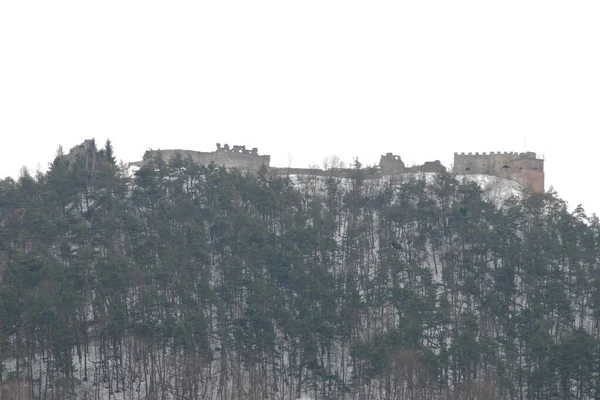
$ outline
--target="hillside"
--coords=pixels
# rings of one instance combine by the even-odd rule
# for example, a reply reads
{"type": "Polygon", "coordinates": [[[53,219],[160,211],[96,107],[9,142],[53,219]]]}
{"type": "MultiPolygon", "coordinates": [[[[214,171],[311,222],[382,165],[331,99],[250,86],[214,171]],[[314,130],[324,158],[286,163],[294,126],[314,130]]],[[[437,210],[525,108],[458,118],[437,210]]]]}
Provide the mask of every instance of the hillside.
{"type": "Polygon", "coordinates": [[[400,180],[363,180],[359,170],[354,177],[272,176],[263,171],[245,175],[175,157],[168,163],[156,158],[130,175],[116,165],[109,145],[89,158],[58,156],[47,173],[0,181],[0,350],[2,388],[32,399],[296,399],[304,395],[314,399],[589,399],[600,397],[600,222],[578,208],[571,214],[556,193],[523,193],[516,183],[483,175],[458,176],[447,173],[408,174],[400,180]]]}

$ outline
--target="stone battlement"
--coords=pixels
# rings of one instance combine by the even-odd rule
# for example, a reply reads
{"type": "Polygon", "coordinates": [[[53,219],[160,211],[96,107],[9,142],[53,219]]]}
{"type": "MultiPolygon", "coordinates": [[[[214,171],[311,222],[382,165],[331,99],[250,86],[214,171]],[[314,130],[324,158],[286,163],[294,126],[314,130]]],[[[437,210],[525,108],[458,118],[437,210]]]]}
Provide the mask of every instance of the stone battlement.
{"type": "Polygon", "coordinates": [[[508,152],[504,151],[506,152],[492,152],[488,153],[484,152],[481,153],[477,152],[474,153],[470,152],[466,153],[464,152],[460,153],[456,152],[453,154],[456,156],[482,156],[505,155],[518,156],[520,157],[533,159],[537,159],[537,157],[536,153],[530,152],[508,152]]]}
{"type": "Polygon", "coordinates": [[[216,143],[217,147],[216,153],[235,153],[239,154],[258,155],[258,149],[256,148],[252,148],[251,150],[247,150],[245,146],[241,146],[235,145],[230,149],[229,144],[225,144],[222,148],[220,143],[216,143]]]}

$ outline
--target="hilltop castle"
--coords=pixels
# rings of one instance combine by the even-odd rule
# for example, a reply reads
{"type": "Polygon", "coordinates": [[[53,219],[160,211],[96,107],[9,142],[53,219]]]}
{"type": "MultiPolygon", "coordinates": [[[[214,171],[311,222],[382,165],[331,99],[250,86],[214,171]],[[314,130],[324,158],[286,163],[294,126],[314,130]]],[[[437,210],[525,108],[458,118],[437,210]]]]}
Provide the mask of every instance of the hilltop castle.
{"type": "MultiPolygon", "coordinates": [[[[544,191],[544,160],[538,158],[534,152],[517,153],[515,152],[493,153],[454,153],[453,172],[457,174],[481,174],[495,176],[516,182],[528,190],[540,193],[544,191]]],[[[183,157],[191,157],[196,163],[206,165],[213,163],[244,171],[258,171],[264,164],[271,172],[279,174],[293,174],[351,176],[352,169],[342,168],[326,171],[313,168],[284,168],[270,167],[270,155],[259,155],[257,147],[247,151],[245,146],[235,146],[231,148],[226,143],[223,147],[217,142],[217,149],[212,152],[203,152],[187,150],[151,150],[145,153],[144,159],[158,155],[167,160],[179,153],[183,157]]],[[[381,156],[378,168],[367,171],[366,178],[373,178],[419,172],[427,172],[440,173],[448,171],[439,160],[426,162],[419,166],[406,167],[400,156],[390,153],[381,156]]],[[[131,165],[142,165],[144,160],[131,165]]]]}
{"type": "Polygon", "coordinates": [[[488,153],[454,153],[454,157],[453,172],[459,174],[485,174],[499,177],[516,182],[525,188],[534,192],[544,192],[544,160],[537,158],[536,154],[532,152],[517,153],[515,152],[492,152],[488,153]]]}

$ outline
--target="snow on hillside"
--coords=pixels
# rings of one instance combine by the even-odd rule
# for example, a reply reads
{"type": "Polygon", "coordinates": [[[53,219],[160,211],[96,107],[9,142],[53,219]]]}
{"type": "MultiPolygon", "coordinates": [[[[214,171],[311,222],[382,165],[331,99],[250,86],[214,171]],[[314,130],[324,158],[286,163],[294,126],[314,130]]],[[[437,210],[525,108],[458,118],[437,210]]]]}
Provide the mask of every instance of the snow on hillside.
{"type": "MultiPolygon", "coordinates": [[[[522,186],[513,181],[489,175],[479,174],[470,174],[466,175],[456,175],[457,179],[462,182],[472,182],[476,183],[482,188],[483,194],[485,199],[494,203],[496,207],[500,207],[509,199],[513,197],[520,198],[522,195],[522,186]]],[[[324,193],[326,186],[326,177],[307,175],[290,175],[289,177],[295,185],[302,184],[305,188],[307,183],[313,193],[324,193]]],[[[437,174],[435,173],[407,173],[400,177],[392,178],[399,184],[415,179],[424,179],[427,184],[432,184],[437,174]]],[[[392,180],[388,176],[376,181],[372,181],[371,185],[375,187],[387,184],[392,180]]],[[[352,186],[352,180],[348,178],[336,178],[346,190],[352,186]]]]}
{"type": "MultiPolygon", "coordinates": [[[[482,188],[484,196],[487,200],[492,202],[498,207],[505,203],[509,198],[514,197],[518,198],[522,196],[522,186],[515,182],[502,178],[494,176],[482,174],[476,174],[460,175],[455,175],[460,182],[475,182],[482,188]]],[[[322,176],[306,175],[288,175],[294,184],[311,182],[315,191],[321,191],[325,189],[325,184],[326,178],[322,176]]],[[[399,182],[405,182],[412,179],[424,179],[429,184],[433,183],[437,173],[431,173],[418,172],[414,173],[407,173],[400,177],[393,178],[399,182]]],[[[123,165],[126,176],[133,177],[139,169],[138,165],[130,164],[123,165]]],[[[351,179],[347,178],[336,178],[342,183],[343,187],[347,189],[351,187],[351,179]]],[[[385,184],[390,181],[390,177],[385,177],[378,181],[385,184]]],[[[376,184],[373,186],[380,186],[376,184]]]]}
{"type": "Polygon", "coordinates": [[[515,182],[494,176],[478,174],[474,174],[470,175],[457,175],[457,178],[461,181],[478,183],[481,188],[482,188],[484,196],[487,200],[491,201],[498,207],[505,203],[509,198],[514,197],[520,198],[522,195],[522,186],[515,182]]]}

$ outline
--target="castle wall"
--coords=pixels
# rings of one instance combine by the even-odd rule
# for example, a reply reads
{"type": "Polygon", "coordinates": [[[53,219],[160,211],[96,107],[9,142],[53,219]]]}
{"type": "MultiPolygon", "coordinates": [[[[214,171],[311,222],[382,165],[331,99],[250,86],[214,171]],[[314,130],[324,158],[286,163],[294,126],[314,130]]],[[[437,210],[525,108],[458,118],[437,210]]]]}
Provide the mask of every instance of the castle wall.
{"type": "MultiPolygon", "coordinates": [[[[537,158],[535,153],[531,152],[521,153],[513,152],[493,153],[454,153],[454,161],[453,172],[459,174],[482,174],[495,176],[517,182],[527,189],[536,192],[544,192],[544,160],[537,158]]],[[[213,152],[203,152],[187,150],[151,150],[147,152],[146,157],[160,154],[167,161],[179,153],[184,158],[190,157],[196,164],[207,165],[211,163],[244,171],[258,171],[262,166],[269,167],[271,157],[267,155],[258,155],[258,149],[246,150],[245,146],[234,146],[230,149],[228,145],[222,146],[217,143],[217,150],[213,152]]],[[[443,173],[447,170],[438,160],[411,167],[406,167],[400,156],[390,153],[381,156],[379,169],[366,169],[362,171],[362,176],[367,179],[372,179],[383,176],[391,176],[417,172],[443,173]]],[[[356,176],[356,169],[338,169],[326,170],[306,168],[270,168],[271,173],[283,175],[313,175],[318,176],[351,177],[356,176]]],[[[144,162],[139,162],[132,165],[140,165],[144,162]]]]}
{"type": "Polygon", "coordinates": [[[490,159],[488,155],[478,153],[465,155],[463,152],[462,156],[455,152],[454,159],[454,172],[459,173],[473,173],[488,174],[490,170],[490,159]]]}
{"type": "Polygon", "coordinates": [[[523,170],[518,172],[514,172],[510,175],[508,179],[512,180],[520,184],[524,187],[532,191],[540,193],[544,193],[544,173],[540,171],[528,170],[523,170]]]}
{"type": "Polygon", "coordinates": [[[406,167],[400,156],[388,153],[381,156],[379,166],[382,175],[389,175],[402,174],[408,172],[435,172],[437,173],[446,172],[446,167],[442,165],[439,160],[425,162],[424,164],[410,167],[406,167]]]}
{"type": "Polygon", "coordinates": [[[187,150],[150,150],[147,154],[151,156],[159,154],[167,161],[179,153],[184,158],[191,157],[195,163],[203,165],[208,165],[212,162],[218,165],[222,165],[228,168],[233,168],[244,171],[258,171],[262,165],[269,167],[270,159],[270,155],[259,155],[255,153],[219,149],[214,152],[203,152],[187,150]]]}
{"type": "Polygon", "coordinates": [[[407,167],[407,172],[415,172],[438,173],[442,173],[447,171],[446,167],[438,160],[434,161],[429,161],[424,163],[424,164],[408,168],[407,167]]]}
{"type": "Polygon", "coordinates": [[[497,153],[467,153],[454,153],[454,161],[453,172],[461,174],[484,174],[496,176],[514,181],[520,184],[527,189],[537,192],[544,192],[544,186],[543,159],[537,159],[536,154],[532,152],[522,153],[511,152],[497,153]]]}
{"type": "Polygon", "coordinates": [[[381,170],[382,174],[386,175],[393,174],[397,174],[404,173],[406,169],[405,165],[400,156],[395,155],[391,153],[386,154],[381,156],[379,166],[381,170]]]}
{"type": "Polygon", "coordinates": [[[519,160],[514,160],[509,164],[511,168],[516,169],[523,169],[534,170],[542,172],[544,168],[543,164],[543,160],[539,159],[517,159],[519,160]]]}

